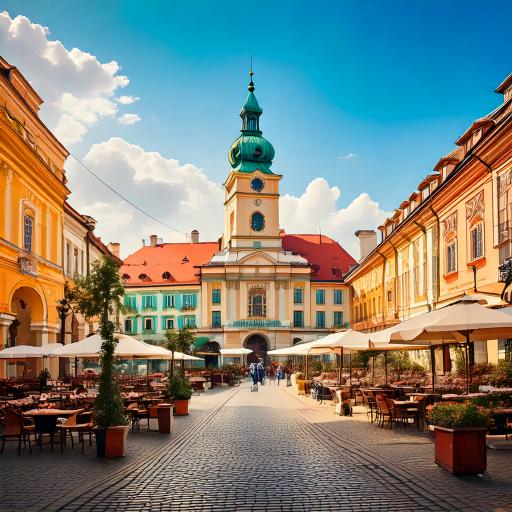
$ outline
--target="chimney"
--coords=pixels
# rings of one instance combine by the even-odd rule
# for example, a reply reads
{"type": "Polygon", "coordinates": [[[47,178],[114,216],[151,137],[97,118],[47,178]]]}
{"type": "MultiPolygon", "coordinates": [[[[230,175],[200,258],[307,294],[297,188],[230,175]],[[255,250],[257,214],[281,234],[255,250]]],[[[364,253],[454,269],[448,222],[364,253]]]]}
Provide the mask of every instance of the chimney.
{"type": "Polygon", "coordinates": [[[150,247],[154,248],[155,246],[156,248],[157,244],[158,239],[157,235],[151,235],[150,238],[150,247]]]}
{"type": "Polygon", "coordinates": [[[199,243],[199,231],[195,229],[191,232],[191,242],[192,244],[196,244],[199,243]]]}
{"type": "Polygon", "coordinates": [[[114,242],[110,242],[107,247],[114,256],[120,259],[120,243],[114,242]]]}
{"type": "Polygon", "coordinates": [[[377,245],[377,238],[375,230],[359,230],[355,232],[355,236],[359,239],[360,255],[360,261],[364,259],[377,245]]]}

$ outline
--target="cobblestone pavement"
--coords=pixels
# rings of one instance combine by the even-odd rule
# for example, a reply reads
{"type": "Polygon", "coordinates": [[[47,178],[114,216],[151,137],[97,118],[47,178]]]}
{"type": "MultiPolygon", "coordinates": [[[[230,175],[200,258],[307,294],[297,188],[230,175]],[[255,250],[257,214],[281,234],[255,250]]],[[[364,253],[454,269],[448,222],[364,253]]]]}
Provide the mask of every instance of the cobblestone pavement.
{"type": "Polygon", "coordinates": [[[335,417],[330,403],[318,404],[308,397],[297,397],[291,388],[265,386],[257,393],[251,393],[248,384],[240,387],[209,391],[200,397],[193,397],[191,416],[177,419],[175,434],[169,437],[154,433],[135,433],[130,435],[128,456],[121,460],[97,461],[91,448],[83,457],[78,450],[49,453],[47,448],[31,457],[24,453],[18,458],[13,445],[0,461],[0,479],[3,488],[0,510],[92,511],[122,510],[257,511],[392,510],[415,511],[512,511],[512,452],[489,450],[488,473],[485,477],[453,477],[433,463],[433,444],[430,434],[419,434],[411,426],[400,432],[378,428],[369,424],[363,411],[350,418],[335,417]]]}

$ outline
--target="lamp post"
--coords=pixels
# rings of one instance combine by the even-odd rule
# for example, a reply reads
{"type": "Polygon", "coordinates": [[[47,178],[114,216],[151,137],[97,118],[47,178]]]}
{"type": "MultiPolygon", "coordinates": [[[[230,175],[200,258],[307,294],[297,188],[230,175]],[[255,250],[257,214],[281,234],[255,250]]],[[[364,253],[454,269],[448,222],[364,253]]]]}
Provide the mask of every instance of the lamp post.
{"type": "MultiPolygon", "coordinates": [[[[61,300],[57,301],[57,305],[56,307],[61,324],[60,327],[60,338],[59,342],[63,345],[65,344],[65,322],[68,315],[71,309],[70,305],[67,298],[67,286],[66,284],[64,296],[61,300]]],[[[64,377],[65,373],[64,362],[64,358],[59,358],[59,376],[64,377]]]]}

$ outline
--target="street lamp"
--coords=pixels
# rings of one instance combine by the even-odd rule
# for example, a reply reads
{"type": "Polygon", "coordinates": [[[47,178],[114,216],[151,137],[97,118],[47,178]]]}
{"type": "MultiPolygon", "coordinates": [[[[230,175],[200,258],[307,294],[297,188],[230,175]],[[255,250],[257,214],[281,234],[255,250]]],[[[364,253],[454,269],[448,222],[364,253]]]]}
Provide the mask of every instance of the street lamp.
{"type": "Polygon", "coordinates": [[[60,343],[64,345],[65,343],[65,322],[71,308],[68,303],[66,297],[58,301],[58,306],[56,307],[61,324],[60,333],[60,343]]]}

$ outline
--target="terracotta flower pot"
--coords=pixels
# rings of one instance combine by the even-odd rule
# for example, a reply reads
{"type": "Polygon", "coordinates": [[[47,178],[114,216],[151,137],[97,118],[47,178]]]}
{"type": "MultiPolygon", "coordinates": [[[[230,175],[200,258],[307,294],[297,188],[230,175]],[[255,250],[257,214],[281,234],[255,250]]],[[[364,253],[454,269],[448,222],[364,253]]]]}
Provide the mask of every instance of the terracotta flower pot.
{"type": "Polygon", "coordinates": [[[175,400],[174,403],[174,411],[175,415],[188,415],[189,413],[189,400],[175,400]]]}
{"type": "Polygon", "coordinates": [[[101,428],[96,429],[97,456],[103,458],[112,458],[124,456],[126,440],[128,434],[129,428],[128,426],[113,426],[115,427],[101,428]]]}
{"type": "Polygon", "coordinates": [[[487,453],[486,440],[487,428],[467,427],[454,429],[434,426],[435,438],[435,462],[442,467],[453,474],[476,474],[483,473],[486,468],[486,457],[487,453]]]}

